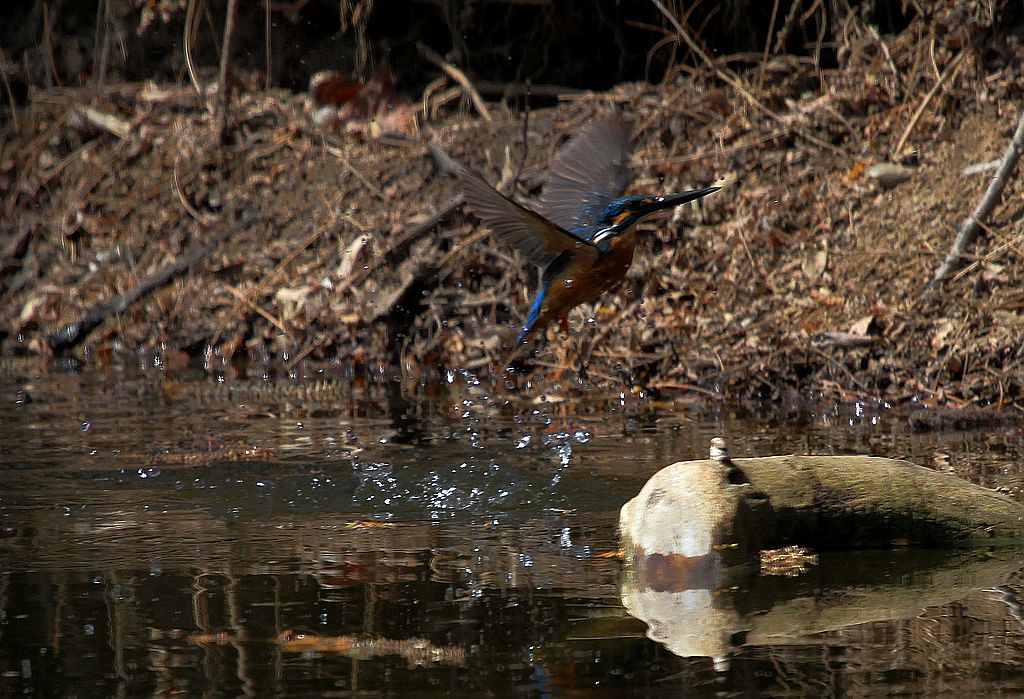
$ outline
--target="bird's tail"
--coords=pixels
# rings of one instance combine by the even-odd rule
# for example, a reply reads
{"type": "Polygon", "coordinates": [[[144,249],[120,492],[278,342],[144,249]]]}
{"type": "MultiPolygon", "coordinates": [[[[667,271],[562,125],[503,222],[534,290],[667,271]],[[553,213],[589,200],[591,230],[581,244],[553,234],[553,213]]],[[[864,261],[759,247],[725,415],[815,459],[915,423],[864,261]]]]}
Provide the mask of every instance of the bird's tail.
{"type": "Polygon", "coordinates": [[[522,345],[530,332],[535,326],[541,315],[542,308],[550,285],[546,282],[539,291],[529,311],[527,319],[517,336],[515,342],[516,347],[522,345]]]}

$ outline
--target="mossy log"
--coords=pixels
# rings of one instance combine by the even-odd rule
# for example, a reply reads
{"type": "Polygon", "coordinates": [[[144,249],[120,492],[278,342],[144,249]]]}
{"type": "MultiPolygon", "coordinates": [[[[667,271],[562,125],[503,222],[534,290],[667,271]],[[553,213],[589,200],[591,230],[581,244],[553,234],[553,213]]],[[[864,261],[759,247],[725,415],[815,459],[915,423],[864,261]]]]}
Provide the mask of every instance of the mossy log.
{"type": "Polygon", "coordinates": [[[685,557],[689,568],[718,564],[731,553],[748,558],[760,550],[795,545],[821,550],[879,549],[899,545],[939,548],[1024,544],[1024,506],[1004,496],[956,477],[899,460],[864,456],[788,456],[677,462],[654,474],[638,495],[621,509],[620,526],[624,546],[629,556],[685,557]]]}

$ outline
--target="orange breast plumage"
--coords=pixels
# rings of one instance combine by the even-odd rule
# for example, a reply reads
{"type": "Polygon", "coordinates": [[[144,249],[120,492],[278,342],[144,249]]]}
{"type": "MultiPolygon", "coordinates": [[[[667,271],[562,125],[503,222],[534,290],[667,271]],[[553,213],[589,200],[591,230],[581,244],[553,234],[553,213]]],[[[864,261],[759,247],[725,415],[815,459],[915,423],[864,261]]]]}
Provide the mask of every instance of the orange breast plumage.
{"type": "Polygon", "coordinates": [[[596,300],[600,295],[614,286],[624,277],[631,264],[635,247],[635,235],[631,232],[624,235],[615,237],[610,241],[608,250],[592,265],[581,264],[576,260],[571,260],[562,271],[551,283],[535,327],[544,327],[548,322],[566,314],[578,305],[596,300]]]}

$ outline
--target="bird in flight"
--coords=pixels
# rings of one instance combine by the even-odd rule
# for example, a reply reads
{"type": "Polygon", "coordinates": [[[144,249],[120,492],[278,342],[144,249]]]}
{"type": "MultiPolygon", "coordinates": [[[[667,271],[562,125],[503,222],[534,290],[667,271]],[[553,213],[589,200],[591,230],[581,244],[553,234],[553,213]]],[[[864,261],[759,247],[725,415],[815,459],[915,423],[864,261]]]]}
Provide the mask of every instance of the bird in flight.
{"type": "Polygon", "coordinates": [[[495,190],[476,172],[460,164],[455,169],[471,211],[504,242],[542,269],[541,285],[515,342],[518,347],[533,330],[540,330],[557,317],[567,331],[567,313],[580,304],[593,301],[624,278],[633,258],[636,241],[636,224],[650,215],[699,199],[721,189],[717,185],[673,194],[622,196],[629,180],[628,163],[632,123],[618,115],[591,120],[556,156],[548,170],[537,212],[522,206],[495,190]]]}

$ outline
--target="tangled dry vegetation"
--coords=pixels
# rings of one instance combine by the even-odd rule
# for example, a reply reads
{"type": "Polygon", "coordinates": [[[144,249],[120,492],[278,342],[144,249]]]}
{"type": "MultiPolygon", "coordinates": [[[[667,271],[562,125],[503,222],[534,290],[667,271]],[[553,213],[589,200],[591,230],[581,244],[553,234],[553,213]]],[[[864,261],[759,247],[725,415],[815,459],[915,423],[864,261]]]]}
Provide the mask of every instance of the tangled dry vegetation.
{"type": "Polygon", "coordinates": [[[313,360],[396,367],[415,377],[441,368],[498,369],[529,304],[537,274],[462,214],[457,186],[440,172],[426,149],[431,138],[529,203],[561,138],[599,112],[617,108],[637,118],[633,192],[664,192],[704,185],[726,174],[737,184],[646,229],[626,284],[573,314],[568,338],[552,327],[529,375],[535,385],[574,384],[583,365],[587,384],[738,397],[823,393],[959,405],[1024,405],[1023,178],[1012,177],[966,267],[939,289],[925,291],[961,223],[975,207],[1014,130],[1024,99],[1024,51],[1020,34],[995,36],[986,3],[936,3],[930,19],[916,18],[900,35],[882,36],[853,12],[842,23],[839,70],[820,70],[814,58],[768,55],[740,73],[721,60],[678,69],[659,85],[625,84],[605,94],[575,94],[525,117],[491,102],[485,119],[466,97],[458,113],[438,101],[469,92],[454,79],[418,104],[406,103],[398,134],[352,119],[314,125],[302,97],[278,91],[243,92],[233,98],[226,146],[204,101],[192,88],[142,85],[38,94],[6,126],[0,173],[3,193],[0,319],[6,351],[37,353],[153,349],[172,355],[228,359],[242,354],[292,369],[313,360]]]}

